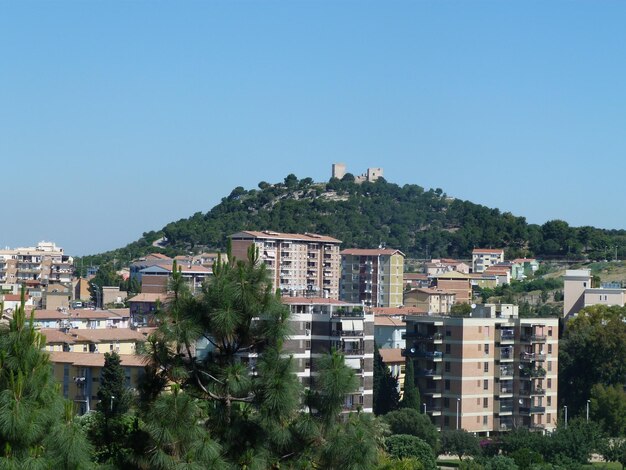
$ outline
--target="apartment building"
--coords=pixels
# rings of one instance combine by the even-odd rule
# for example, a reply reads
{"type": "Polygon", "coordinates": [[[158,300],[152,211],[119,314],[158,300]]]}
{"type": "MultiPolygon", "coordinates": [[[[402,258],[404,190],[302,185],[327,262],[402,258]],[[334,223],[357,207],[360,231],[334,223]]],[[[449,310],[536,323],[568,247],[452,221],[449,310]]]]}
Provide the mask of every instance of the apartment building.
{"type": "Polygon", "coordinates": [[[34,247],[26,247],[0,250],[0,284],[21,284],[27,281],[37,281],[42,284],[55,283],[70,283],[72,279],[73,267],[73,257],[64,254],[63,249],[50,242],[41,241],[34,247]]]}
{"type": "MultiPolygon", "coordinates": [[[[105,359],[103,353],[93,353],[89,354],[77,352],[63,352],[56,351],[50,353],[50,360],[53,366],[54,377],[61,386],[61,392],[66,399],[73,400],[76,404],[78,414],[83,414],[92,411],[99,402],[97,395],[100,385],[101,370],[104,366],[105,359]]],[[[142,356],[130,354],[120,354],[121,364],[125,372],[125,381],[128,388],[138,388],[140,377],[144,374],[145,362],[142,356]]]]}
{"type": "Polygon", "coordinates": [[[212,269],[198,263],[194,264],[190,262],[186,263],[180,263],[176,260],[160,254],[152,254],[134,261],[130,264],[130,279],[142,285],[142,291],[157,292],[163,292],[173,272],[175,261],[177,271],[181,273],[182,277],[188,284],[192,292],[197,292],[201,289],[203,282],[209,278],[212,274],[212,269]]]}
{"type": "Polygon", "coordinates": [[[455,294],[455,303],[465,303],[472,304],[472,284],[474,281],[472,275],[458,272],[449,272],[449,273],[437,275],[434,279],[434,284],[436,288],[455,294]]]}
{"type": "Polygon", "coordinates": [[[293,356],[296,361],[297,374],[304,386],[309,387],[314,385],[316,373],[316,360],[334,350],[340,351],[344,354],[346,364],[353,369],[359,380],[359,389],[354,393],[345,397],[344,412],[359,410],[366,412],[373,412],[373,365],[374,343],[374,314],[366,313],[361,305],[325,298],[283,297],[282,302],[290,308],[291,316],[292,335],[285,343],[285,351],[293,356]]]}
{"type": "Polygon", "coordinates": [[[592,287],[592,277],[590,269],[582,269],[580,270],[566,270],[564,277],[564,317],[570,317],[576,314],[584,307],[595,305],[618,306],[623,307],[626,303],[626,290],[617,285],[611,284],[605,284],[600,287],[592,287]]]}
{"type": "Polygon", "coordinates": [[[400,250],[390,249],[348,249],[341,252],[341,266],[342,270],[340,286],[340,299],[347,302],[360,303],[370,307],[397,307],[403,305],[404,276],[404,260],[405,256],[400,250]]]}
{"type": "Polygon", "coordinates": [[[423,309],[432,314],[449,314],[452,306],[455,302],[456,294],[457,293],[436,288],[417,288],[404,292],[404,304],[408,307],[418,307],[423,309]]]}
{"type": "Polygon", "coordinates": [[[468,317],[432,316],[410,316],[406,318],[407,325],[405,357],[414,362],[416,379],[426,411],[435,425],[441,429],[462,429],[482,435],[506,431],[516,427],[527,427],[532,430],[551,431],[557,426],[558,318],[519,318],[517,306],[501,304],[478,305],[468,317]]]}
{"type": "Polygon", "coordinates": [[[269,230],[260,232],[254,231],[245,231],[236,233],[230,236],[233,256],[239,259],[246,259],[249,247],[254,245],[258,250],[260,259],[268,268],[275,288],[279,289],[283,294],[316,297],[339,298],[339,284],[341,260],[339,249],[341,241],[334,238],[310,233],[300,234],[274,232],[269,230]]]}
{"type": "Polygon", "coordinates": [[[504,262],[504,249],[474,249],[472,252],[472,271],[475,273],[482,273],[486,269],[491,266],[499,263],[504,262]]]}

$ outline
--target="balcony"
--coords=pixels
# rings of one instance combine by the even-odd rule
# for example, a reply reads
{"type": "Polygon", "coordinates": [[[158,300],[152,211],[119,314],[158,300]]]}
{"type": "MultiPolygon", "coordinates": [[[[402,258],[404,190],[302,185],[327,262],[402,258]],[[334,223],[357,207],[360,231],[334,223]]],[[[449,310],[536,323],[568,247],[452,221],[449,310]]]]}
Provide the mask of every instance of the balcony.
{"type": "Polygon", "coordinates": [[[521,337],[521,341],[525,343],[545,343],[547,339],[548,338],[544,335],[530,334],[532,335],[524,335],[521,337]]]}
{"type": "Polygon", "coordinates": [[[441,342],[443,339],[443,335],[440,333],[433,333],[431,334],[412,331],[414,332],[407,332],[402,334],[402,339],[412,339],[416,341],[428,341],[441,342]]]}
{"type": "Polygon", "coordinates": [[[497,410],[497,414],[504,415],[512,414],[514,410],[514,407],[512,403],[508,403],[510,404],[500,404],[500,405],[497,410]]]}
{"type": "Polygon", "coordinates": [[[500,371],[499,378],[502,380],[513,379],[514,375],[514,371],[513,367],[500,367],[499,373],[500,371]]]}
{"type": "Polygon", "coordinates": [[[345,348],[341,350],[344,355],[349,356],[357,355],[360,356],[364,354],[364,349],[362,348],[357,348],[347,349],[345,348]]]}
{"type": "Polygon", "coordinates": [[[364,312],[362,308],[358,307],[353,308],[349,310],[343,307],[340,307],[332,312],[332,317],[343,318],[364,318],[364,312]]]}
{"type": "Polygon", "coordinates": [[[538,362],[545,361],[546,359],[546,355],[541,353],[536,353],[522,352],[520,356],[520,361],[523,362],[538,362]]]}
{"type": "Polygon", "coordinates": [[[332,336],[349,337],[360,337],[364,335],[364,334],[363,330],[332,330],[331,333],[332,336]]]}
{"type": "Polygon", "coordinates": [[[416,376],[423,377],[430,377],[434,379],[440,379],[441,377],[441,372],[436,369],[418,369],[416,372],[416,376]]]}
{"type": "Polygon", "coordinates": [[[426,351],[416,350],[417,349],[413,348],[408,349],[402,349],[402,355],[405,356],[430,359],[435,360],[441,360],[443,357],[443,353],[439,351],[426,351]]]}
{"type": "Polygon", "coordinates": [[[502,331],[500,335],[500,340],[499,338],[500,343],[513,343],[515,339],[515,334],[512,332],[508,332],[502,331]]]}
{"type": "Polygon", "coordinates": [[[522,369],[520,374],[522,378],[538,378],[545,377],[546,373],[546,370],[540,367],[538,368],[532,368],[526,367],[522,369]]]}
{"type": "Polygon", "coordinates": [[[513,388],[510,384],[509,386],[501,386],[499,390],[496,391],[496,395],[502,396],[505,395],[512,395],[513,393],[513,388]]]}
{"type": "Polygon", "coordinates": [[[520,392],[520,396],[524,396],[528,397],[533,396],[542,396],[546,394],[546,390],[540,387],[533,387],[529,389],[521,389],[520,392]]]}
{"type": "Polygon", "coordinates": [[[532,406],[528,407],[520,407],[519,409],[519,413],[523,415],[536,414],[541,414],[545,413],[546,408],[543,406],[532,406]]]}

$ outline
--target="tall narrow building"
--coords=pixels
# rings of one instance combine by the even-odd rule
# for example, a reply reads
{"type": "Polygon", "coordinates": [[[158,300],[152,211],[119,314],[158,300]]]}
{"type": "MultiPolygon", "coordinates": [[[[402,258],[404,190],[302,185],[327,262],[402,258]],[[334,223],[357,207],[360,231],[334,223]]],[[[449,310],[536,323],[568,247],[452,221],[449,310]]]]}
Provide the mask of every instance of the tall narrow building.
{"type": "Polygon", "coordinates": [[[283,294],[313,297],[339,298],[340,255],[339,248],[341,241],[331,237],[308,233],[303,234],[283,233],[268,231],[241,231],[230,236],[232,244],[232,255],[239,259],[246,259],[248,248],[252,245],[256,246],[261,260],[265,263],[271,274],[274,287],[280,289],[283,294]]]}
{"type": "Polygon", "coordinates": [[[347,302],[360,303],[370,307],[398,307],[403,305],[403,287],[404,255],[400,250],[390,249],[346,249],[341,252],[341,265],[342,271],[340,287],[340,299],[347,302]]]}
{"type": "Polygon", "coordinates": [[[335,349],[344,355],[346,364],[354,370],[359,382],[358,389],[344,398],[344,412],[360,410],[367,412],[373,412],[373,368],[374,346],[374,314],[367,311],[359,304],[352,304],[333,299],[293,297],[283,297],[282,302],[290,308],[291,312],[290,324],[292,331],[290,338],[285,342],[285,351],[294,357],[296,365],[296,373],[305,387],[315,388],[316,366],[319,359],[335,349]]]}

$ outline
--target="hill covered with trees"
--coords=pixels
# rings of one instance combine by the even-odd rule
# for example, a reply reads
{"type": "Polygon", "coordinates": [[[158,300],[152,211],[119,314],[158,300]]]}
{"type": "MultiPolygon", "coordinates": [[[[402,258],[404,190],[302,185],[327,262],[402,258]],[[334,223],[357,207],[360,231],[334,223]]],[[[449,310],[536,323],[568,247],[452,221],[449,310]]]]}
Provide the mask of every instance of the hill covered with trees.
{"type": "Polygon", "coordinates": [[[535,256],[546,258],[601,259],[613,256],[615,246],[621,247],[618,256],[626,249],[626,231],[597,229],[593,227],[571,227],[562,220],[551,220],[542,225],[528,224],[525,218],[470,202],[449,197],[440,189],[427,190],[415,184],[400,186],[381,179],[374,183],[355,184],[353,175],[347,174],[342,180],[332,179],[327,183],[316,183],[310,178],[299,179],[291,173],[279,184],[260,182],[257,189],[236,188],[218,204],[206,213],[198,212],[188,218],[169,223],[160,230],[144,233],[141,239],[117,250],[83,258],[83,266],[114,260],[127,260],[155,251],[172,255],[209,250],[225,250],[228,235],[243,230],[272,230],[282,232],[309,232],[329,235],[342,240],[344,247],[375,247],[381,244],[402,250],[410,258],[448,257],[467,258],[474,247],[505,247],[508,257],[535,256]],[[162,244],[154,243],[164,237],[166,242],[162,244]]]}

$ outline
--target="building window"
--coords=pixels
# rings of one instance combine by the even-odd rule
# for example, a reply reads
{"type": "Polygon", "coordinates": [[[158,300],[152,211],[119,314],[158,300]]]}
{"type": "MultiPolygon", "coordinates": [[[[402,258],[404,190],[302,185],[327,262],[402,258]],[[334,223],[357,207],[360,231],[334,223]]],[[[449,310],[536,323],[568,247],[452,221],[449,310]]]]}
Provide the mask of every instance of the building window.
{"type": "Polygon", "coordinates": [[[448,379],[446,379],[444,383],[444,386],[445,390],[450,390],[450,380],[448,379]]]}
{"type": "Polygon", "coordinates": [[[448,397],[444,397],[444,402],[443,400],[444,406],[444,408],[449,408],[449,399],[448,397]]]}
{"type": "Polygon", "coordinates": [[[451,336],[451,332],[450,330],[446,330],[445,332],[445,336],[449,337],[451,336]]]}
{"type": "Polygon", "coordinates": [[[551,389],[552,379],[548,378],[547,381],[547,388],[550,389],[551,389]]]}
{"type": "Polygon", "coordinates": [[[309,340],[305,340],[305,348],[306,350],[310,350],[311,348],[311,341],[309,340]]]}
{"type": "Polygon", "coordinates": [[[483,382],[483,388],[484,390],[488,390],[489,386],[489,382],[486,378],[483,382]]]}
{"type": "Polygon", "coordinates": [[[486,398],[483,398],[483,408],[488,408],[489,404],[488,406],[488,398],[484,397],[486,398]]]}
{"type": "Polygon", "coordinates": [[[552,336],[552,327],[549,327],[548,330],[548,336],[552,336]]]}
{"type": "Polygon", "coordinates": [[[478,351],[481,351],[481,344],[478,344],[477,347],[478,351]]]}
{"type": "Polygon", "coordinates": [[[548,354],[552,354],[552,344],[548,344],[548,349],[547,347],[548,354]]]}
{"type": "Polygon", "coordinates": [[[479,326],[478,329],[478,333],[482,333],[482,326],[479,326]]]}
{"type": "Polygon", "coordinates": [[[483,425],[488,425],[488,415],[484,415],[483,418],[483,425]]]}
{"type": "Polygon", "coordinates": [[[487,356],[488,355],[490,351],[489,344],[485,344],[483,350],[484,348],[484,352],[487,356]]]}
{"type": "Polygon", "coordinates": [[[444,368],[445,372],[450,372],[450,362],[445,362],[444,364],[444,368]]]}
{"type": "Polygon", "coordinates": [[[484,372],[489,372],[489,364],[490,363],[486,362],[484,364],[484,372]]]}
{"type": "Polygon", "coordinates": [[[445,352],[446,354],[450,354],[451,352],[451,346],[450,344],[446,344],[445,347],[445,352]]]}
{"type": "Polygon", "coordinates": [[[552,371],[552,363],[553,362],[549,361],[547,363],[547,371],[552,371]]]}
{"type": "Polygon", "coordinates": [[[444,426],[449,426],[450,423],[449,416],[444,416],[444,426]]]}
{"type": "Polygon", "coordinates": [[[551,396],[547,396],[547,406],[551,406],[552,404],[552,398],[551,396]]]}

